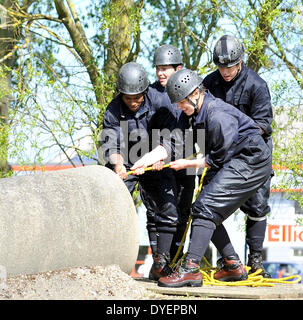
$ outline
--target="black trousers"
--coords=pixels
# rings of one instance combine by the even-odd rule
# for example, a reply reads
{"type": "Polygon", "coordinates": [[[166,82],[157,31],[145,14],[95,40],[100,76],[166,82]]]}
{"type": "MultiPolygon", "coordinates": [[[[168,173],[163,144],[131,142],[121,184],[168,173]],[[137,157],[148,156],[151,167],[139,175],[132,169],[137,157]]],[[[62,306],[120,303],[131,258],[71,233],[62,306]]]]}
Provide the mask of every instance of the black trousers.
{"type": "MultiPolygon", "coordinates": [[[[250,251],[256,251],[261,252],[263,248],[263,244],[265,236],[266,222],[266,215],[270,212],[270,208],[268,204],[270,193],[271,180],[274,174],[273,169],[270,175],[264,184],[261,185],[256,191],[239,209],[247,215],[246,232],[246,243],[248,244],[250,251]]],[[[222,256],[230,255],[235,253],[226,231],[224,225],[220,225],[215,231],[213,235],[212,241],[222,256]]],[[[203,183],[204,185],[208,184],[218,171],[216,170],[209,169],[206,175],[203,183]]],[[[270,151],[272,154],[272,139],[269,137],[264,139],[264,140],[270,151]]]]}
{"type": "Polygon", "coordinates": [[[247,138],[245,142],[245,147],[219,170],[216,173],[210,180],[208,184],[203,187],[202,191],[193,205],[192,214],[194,219],[195,217],[213,221],[218,226],[255,194],[257,190],[267,182],[270,177],[272,172],[271,151],[261,136],[253,136],[247,138]]]}
{"type": "Polygon", "coordinates": [[[248,200],[252,197],[259,188],[267,182],[272,172],[271,151],[260,136],[251,136],[245,142],[247,147],[244,147],[242,151],[237,154],[210,178],[206,183],[197,199],[193,205],[192,214],[192,237],[188,257],[196,259],[201,259],[215,231],[215,225],[217,227],[248,200]]]}
{"type": "Polygon", "coordinates": [[[166,232],[175,233],[177,228],[177,224],[179,219],[177,207],[177,189],[176,182],[174,178],[172,170],[168,168],[166,168],[161,171],[148,171],[140,176],[136,176],[130,175],[129,178],[124,181],[131,194],[132,194],[137,183],[139,183],[139,189],[142,200],[147,210],[147,229],[150,231],[166,232]]]}

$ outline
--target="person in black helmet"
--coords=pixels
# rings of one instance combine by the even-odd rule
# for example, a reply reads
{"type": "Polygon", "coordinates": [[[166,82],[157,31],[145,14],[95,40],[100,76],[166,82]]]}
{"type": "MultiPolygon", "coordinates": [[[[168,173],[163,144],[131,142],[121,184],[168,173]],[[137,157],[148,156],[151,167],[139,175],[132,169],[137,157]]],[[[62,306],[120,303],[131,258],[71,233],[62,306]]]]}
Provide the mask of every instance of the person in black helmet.
{"type": "Polygon", "coordinates": [[[170,129],[170,126],[174,127],[175,117],[170,108],[171,104],[168,97],[160,95],[157,91],[149,86],[149,81],[145,70],[139,63],[131,62],[122,66],[118,73],[117,80],[117,89],[119,93],[110,103],[105,111],[101,139],[101,145],[107,167],[115,171],[124,181],[131,195],[134,191],[135,187],[139,182],[139,189],[143,202],[147,209],[147,228],[154,260],[149,277],[154,280],[170,272],[169,266],[170,260],[169,252],[173,236],[176,231],[178,219],[175,180],[169,167],[159,171],[164,165],[159,162],[153,166],[154,171],[148,171],[144,175],[126,174],[136,160],[151,150],[156,141],[151,141],[155,137],[153,130],[170,129]]]}
{"type": "MultiPolygon", "coordinates": [[[[173,174],[176,180],[177,189],[178,209],[179,219],[176,232],[173,239],[170,251],[170,257],[174,259],[181,243],[182,238],[185,232],[190,213],[195,185],[195,174],[190,174],[184,170],[179,171],[173,171],[173,174]]],[[[183,63],[180,51],[172,45],[164,44],[155,50],[153,63],[156,69],[156,75],[158,79],[150,86],[157,90],[160,93],[167,96],[166,87],[167,82],[171,75],[183,68],[183,63]]],[[[184,131],[187,125],[179,121],[182,111],[178,110],[176,106],[171,106],[176,113],[176,119],[177,123],[176,127],[184,131]]],[[[183,256],[184,242],[183,245],[180,249],[178,257],[176,257],[176,261],[183,256]]],[[[194,147],[190,154],[195,153],[194,147]]]]}
{"type": "MultiPolygon", "coordinates": [[[[213,53],[213,62],[217,65],[218,69],[204,78],[203,84],[215,97],[219,98],[232,105],[253,119],[260,129],[263,139],[272,150],[272,144],[271,135],[272,131],[271,127],[273,116],[270,93],[266,82],[255,72],[247,67],[243,61],[244,55],[244,46],[235,36],[225,35],[219,39],[215,45],[213,53]]],[[[268,179],[247,202],[242,205],[240,209],[247,215],[246,226],[246,240],[249,250],[248,261],[247,265],[251,267],[251,274],[261,268],[263,277],[271,277],[269,273],[264,269],[262,259],[262,253],[267,221],[265,216],[271,211],[268,203],[271,179],[274,171],[268,179]]],[[[224,226],[222,225],[214,234],[213,241],[217,247],[225,248],[225,255],[223,250],[223,256],[228,254],[229,248],[231,244],[227,236],[224,226]]],[[[210,171],[205,181],[207,182],[211,176],[216,173],[210,171]]]]}
{"type": "MultiPolygon", "coordinates": [[[[199,263],[203,256],[216,228],[247,201],[267,180],[271,174],[271,150],[262,138],[260,129],[254,121],[242,112],[207,92],[201,83],[201,79],[194,71],[183,69],[173,74],[169,79],[167,85],[167,93],[172,103],[177,103],[178,108],[182,110],[184,115],[191,118],[192,128],[198,135],[200,129],[205,131],[205,156],[194,160],[180,159],[170,162],[170,168],[177,170],[188,168],[202,168],[207,167],[216,169],[217,173],[203,189],[192,206],[192,222],[191,239],[187,255],[181,263],[172,274],[159,278],[158,285],[168,287],[201,286],[203,281],[199,263]]],[[[163,159],[168,156],[167,144],[163,143],[136,162],[132,168],[136,170],[141,169],[163,159]]],[[[227,265],[238,271],[240,276],[244,275],[244,266],[237,261],[224,259],[227,265]]],[[[238,275],[234,271],[235,278],[238,275]]]]}

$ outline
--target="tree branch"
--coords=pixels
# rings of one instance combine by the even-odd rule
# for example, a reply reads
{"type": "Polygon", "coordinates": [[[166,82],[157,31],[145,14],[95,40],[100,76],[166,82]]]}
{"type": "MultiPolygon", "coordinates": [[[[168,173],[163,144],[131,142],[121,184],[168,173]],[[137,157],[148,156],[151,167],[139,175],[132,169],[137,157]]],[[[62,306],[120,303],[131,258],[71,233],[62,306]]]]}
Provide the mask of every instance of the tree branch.
{"type": "Polygon", "coordinates": [[[284,62],[291,73],[297,82],[299,86],[303,89],[303,73],[301,70],[288,60],[284,51],[281,44],[276,36],[273,31],[271,31],[271,35],[275,42],[277,48],[279,52],[274,51],[271,47],[270,50],[284,62]]]}
{"type": "Polygon", "coordinates": [[[64,4],[62,0],[54,0],[56,9],[59,17],[62,21],[68,31],[70,35],[75,49],[81,58],[83,63],[87,70],[93,86],[94,88],[97,103],[101,103],[101,99],[102,99],[99,88],[100,86],[99,82],[101,78],[96,62],[95,62],[82,27],[81,28],[81,33],[79,30],[79,24],[80,22],[73,8],[73,4],[69,1],[70,8],[72,8],[72,11],[77,20],[78,27],[74,24],[73,20],[64,4]]]}

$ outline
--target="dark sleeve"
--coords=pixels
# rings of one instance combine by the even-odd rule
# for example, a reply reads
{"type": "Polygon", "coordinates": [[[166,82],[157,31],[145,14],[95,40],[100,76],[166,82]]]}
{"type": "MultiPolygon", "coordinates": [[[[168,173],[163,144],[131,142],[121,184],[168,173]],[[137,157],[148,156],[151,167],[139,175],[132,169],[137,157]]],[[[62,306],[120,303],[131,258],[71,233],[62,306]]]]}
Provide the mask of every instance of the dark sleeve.
{"type": "Polygon", "coordinates": [[[238,120],[231,115],[222,112],[218,113],[217,111],[216,115],[215,117],[213,113],[209,115],[208,124],[208,133],[206,138],[209,146],[208,154],[206,154],[205,160],[211,167],[218,168],[222,167],[224,163],[225,163],[231,159],[234,153],[237,144],[238,138],[238,120]]]}
{"type": "Polygon", "coordinates": [[[206,76],[203,80],[203,82],[202,82],[204,87],[207,89],[210,89],[210,76],[206,76]]]}
{"type": "Polygon", "coordinates": [[[167,129],[171,131],[175,128],[177,119],[177,105],[175,104],[171,104],[170,100],[168,96],[169,95],[162,95],[160,105],[158,112],[158,116],[159,126],[162,129],[167,129]]]}
{"type": "Polygon", "coordinates": [[[123,138],[123,131],[120,125],[119,121],[113,113],[108,109],[107,110],[104,115],[103,122],[103,128],[101,134],[101,147],[103,154],[104,159],[107,164],[109,162],[109,158],[112,154],[119,153],[124,157],[124,155],[120,153],[123,148],[124,139],[123,138]]]}
{"type": "Polygon", "coordinates": [[[253,94],[252,98],[251,111],[250,109],[251,114],[250,116],[263,131],[264,131],[265,135],[271,135],[272,131],[271,125],[273,120],[273,113],[272,109],[270,93],[267,85],[265,84],[257,88],[253,94]]]}
{"type": "Polygon", "coordinates": [[[176,139],[175,132],[177,121],[177,106],[171,103],[167,95],[162,95],[162,96],[159,102],[159,106],[157,111],[155,115],[155,120],[153,125],[153,129],[158,129],[157,138],[157,143],[163,146],[166,150],[169,156],[169,159],[174,159],[174,155],[176,146],[176,139]]]}

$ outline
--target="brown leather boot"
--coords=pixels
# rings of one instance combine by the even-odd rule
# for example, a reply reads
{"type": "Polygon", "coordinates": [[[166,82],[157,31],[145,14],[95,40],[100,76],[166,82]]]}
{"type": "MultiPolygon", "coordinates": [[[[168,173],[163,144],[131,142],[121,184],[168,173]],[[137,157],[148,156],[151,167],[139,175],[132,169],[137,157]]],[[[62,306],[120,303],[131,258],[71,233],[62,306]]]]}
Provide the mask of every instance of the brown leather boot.
{"type": "Polygon", "coordinates": [[[224,257],[221,262],[223,262],[223,265],[221,269],[214,274],[214,278],[217,280],[222,281],[237,281],[246,280],[248,277],[244,267],[241,262],[238,256],[227,256],[229,257],[224,257]]]}
{"type": "Polygon", "coordinates": [[[161,277],[169,275],[171,273],[171,269],[169,266],[170,260],[169,253],[163,254],[159,254],[155,253],[157,254],[153,254],[153,257],[154,261],[152,265],[151,269],[149,273],[149,278],[150,280],[154,280],[156,281],[161,277]]]}
{"type": "Polygon", "coordinates": [[[185,259],[182,263],[172,274],[165,277],[161,277],[158,281],[158,286],[165,287],[181,287],[185,286],[200,287],[202,286],[203,279],[200,270],[199,260],[185,259]]]}

